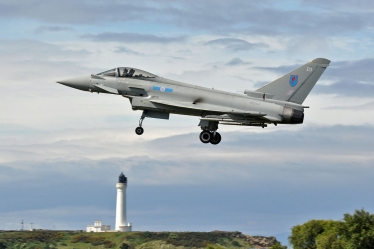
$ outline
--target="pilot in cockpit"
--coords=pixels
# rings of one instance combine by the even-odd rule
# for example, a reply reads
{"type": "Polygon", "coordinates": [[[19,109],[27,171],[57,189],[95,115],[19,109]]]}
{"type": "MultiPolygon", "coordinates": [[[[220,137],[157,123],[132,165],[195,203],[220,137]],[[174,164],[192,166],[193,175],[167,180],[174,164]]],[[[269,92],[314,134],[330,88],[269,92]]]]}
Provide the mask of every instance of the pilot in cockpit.
{"type": "Polygon", "coordinates": [[[129,77],[132,77],[135,71],[134,69],[130,69],[129,73],[128,74],[129,77]]]}
{"type": "Polygon", "coordinates": [[[128,72],[127,68],[124,68],[124,70],[122,76],[122,77],[126,77],[128,72]]]}

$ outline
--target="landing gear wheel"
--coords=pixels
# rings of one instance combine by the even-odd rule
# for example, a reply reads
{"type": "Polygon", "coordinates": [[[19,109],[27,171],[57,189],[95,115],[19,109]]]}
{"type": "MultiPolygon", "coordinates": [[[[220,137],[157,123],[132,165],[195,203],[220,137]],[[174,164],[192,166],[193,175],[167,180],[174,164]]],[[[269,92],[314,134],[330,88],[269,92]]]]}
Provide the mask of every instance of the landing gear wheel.
{"type": "Polygon", "coordinates": [[[211,139],[212,135],[212,133],[210,131],[206,130],[205,130],[201,132],[199,137],[202,143],[209,143],[211,139]]]}
{"type": "Polygon", "coordinates": [[[135,130],[135,133],[138,135],[142,135],[144,131],[145,130],[141,127],[137,127],[135,130]]]}
{"type": "Polygon", "coordinates": [[[211,144],[216,145],[220,143],[221,139],[221,135],[217,132],[214,133],[216,134],[212,133],[212,138],[211,136],[210,142],[211,144]]]}

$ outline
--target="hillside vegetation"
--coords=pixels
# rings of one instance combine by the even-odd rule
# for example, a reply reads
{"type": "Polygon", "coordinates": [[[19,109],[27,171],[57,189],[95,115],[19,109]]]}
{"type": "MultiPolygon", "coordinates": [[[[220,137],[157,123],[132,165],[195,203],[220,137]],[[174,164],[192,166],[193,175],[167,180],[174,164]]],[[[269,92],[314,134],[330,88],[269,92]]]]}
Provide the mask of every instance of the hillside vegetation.
{"type": "Polygon", "coordinates": [[[354,214],[344,214],[343,219],[339,221],[329,220],[311,220],[301,225],[294,226],[292,229],[292,233],[289,239],[290,244],[292,245],[294,249],[374,249],[374,215],[362,209],[360,210],[356,210],[354,214]]]}
{"type": "Polygon", "coordinates": [[[66,249],[102,249],[106,248],[121,249],[179,249],[202,248],[212,249],[239,248],[270,248],[276,241],[274,237],[267,238],[258,236],[253,237],[237,232],[223,232],[219,231],[211,232],[129,232],[125,233],[121,232],[92,233],[65,231],[54,231],[39,230],[35,231],[6,231],[0,232],[0,249],[47,249],[51,248],[66,249]]]}

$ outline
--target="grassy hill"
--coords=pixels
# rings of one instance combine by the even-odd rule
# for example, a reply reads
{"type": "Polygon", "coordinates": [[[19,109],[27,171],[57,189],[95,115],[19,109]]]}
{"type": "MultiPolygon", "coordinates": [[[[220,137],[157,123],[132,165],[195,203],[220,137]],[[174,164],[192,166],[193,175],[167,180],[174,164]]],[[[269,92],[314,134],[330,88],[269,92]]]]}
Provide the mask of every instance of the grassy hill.
{"type": "MultiPolygon", "coordinates": [[[[121,232],[91,233],[71,231],[51,231],[39,230],[37,231],[4,231],[0,232],[0,249],[46,249],[50,248],[67,249],[102,249],[106,248],[121,249],[179,249],[202,248],[220,249],[223,248],[260,248],[256,243],[260,241],[266,241],[265,236],[258,239],[245,235],[239,232],[224,232],[220,231],[208,232],[121,232]]],[[[266,242],[270,247],[275,238],[272,238],[266,242]]]]}

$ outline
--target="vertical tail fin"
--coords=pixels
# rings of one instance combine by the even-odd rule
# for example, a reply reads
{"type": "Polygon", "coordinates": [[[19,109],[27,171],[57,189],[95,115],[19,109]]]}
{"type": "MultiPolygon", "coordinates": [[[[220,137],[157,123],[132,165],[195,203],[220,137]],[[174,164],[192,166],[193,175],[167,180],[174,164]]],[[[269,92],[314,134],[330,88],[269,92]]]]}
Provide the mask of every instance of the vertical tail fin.
{"type": "Polygon", "coordinates": [[[310,92],[328,65],[329,67],[330,60],[322,58],[318,58],[309,62],[297,69],[266,85],[256,90],[256,92],[260,92],[275,95],[273,99],[292,102],[302,104],[307,96],[310,92]]]}

